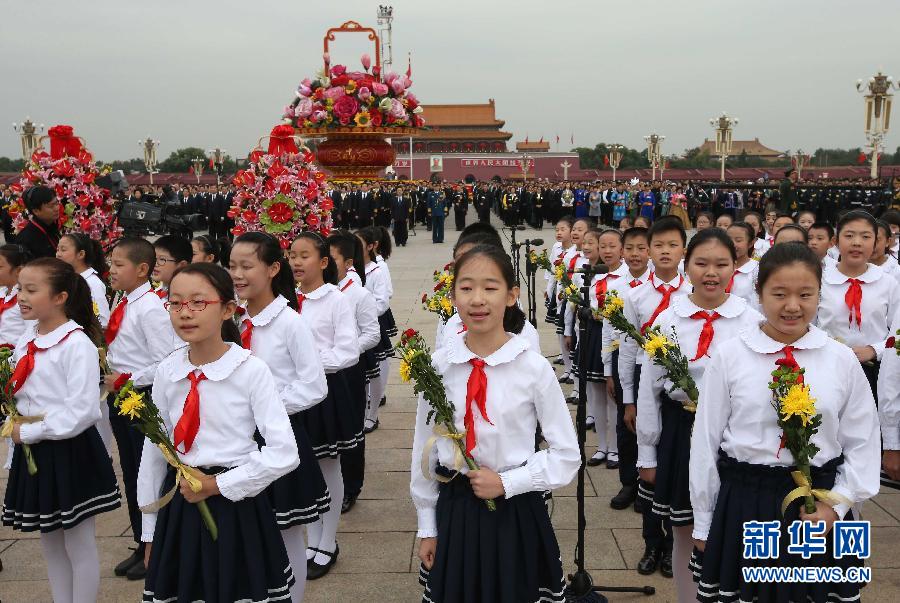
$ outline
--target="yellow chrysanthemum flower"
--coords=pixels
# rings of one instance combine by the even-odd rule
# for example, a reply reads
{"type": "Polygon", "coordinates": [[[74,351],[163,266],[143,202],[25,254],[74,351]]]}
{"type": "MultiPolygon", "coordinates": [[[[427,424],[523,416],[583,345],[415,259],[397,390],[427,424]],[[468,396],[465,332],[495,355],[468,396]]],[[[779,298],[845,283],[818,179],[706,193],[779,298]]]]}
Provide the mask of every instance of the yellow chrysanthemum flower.
{"type": "Polygon", "coordinates": [[[554,273],[556,280],[562,280],[563,276],[565,272],[565,268],[561,265],[560,265],[555,268],[554,273]]]}
{"type": "Polygon", "coordinates": [[[144,408],[144,404],[143,397],[133,390],[129,395],[122,400],[119,409],[119,414],[125,416],[126,414],[129,418],[134,419],[139,417],[141,412],[144,408]]]}
{"type": "Polygon", "coordinates": [[[92,310],[94,315],[98,317],[99,317],[99,307],[97,303],[96,302],[92,302],[92,310]]]}
{"type": "Polygon", "coordinates": [[[614,314],[623,310],[624,306],[624,301],[620,298],[616,296],[608,296],[605,304],[602,310],[602,315],[606,318],[608,318],[614,314]]]}
{"type": "Polygon", "coordinates": [[[453,305],[449,298],[443,297],[441,300],[441,307],[445,313],[450,314],[453,310],[453,305]]]}
{"type": "Polygon", "coordinates": [[[666,351],[671,347],[672,343],[662,334],[656,334],[647,339],[644,346],[644,350],[651,356],[655,356],[658,351],[666,351]]]}
{"type": "Polygon", "coordinates": [[[409,364],[405,359],[400,362],[399,370],[401,379],[404,382],[409,382],[411,378],[411,373],[409,364]]]}
{"type": "Polygon", "coordinates": [[[437,311],[439,308],[439,301],[436,297],[432,297],[428,302],[428,309],[431,311],[437,311]]]}
{"type": "Polygon", "coordinates": [[[787,393],[781,399],[781,413],[784,421],[795,415],[800,418],[805,427],[816,414],[816,410],[815,405],[816,399],[810,396],[810,390],[808,385],[794,384],[789,389],[787,393]]]}

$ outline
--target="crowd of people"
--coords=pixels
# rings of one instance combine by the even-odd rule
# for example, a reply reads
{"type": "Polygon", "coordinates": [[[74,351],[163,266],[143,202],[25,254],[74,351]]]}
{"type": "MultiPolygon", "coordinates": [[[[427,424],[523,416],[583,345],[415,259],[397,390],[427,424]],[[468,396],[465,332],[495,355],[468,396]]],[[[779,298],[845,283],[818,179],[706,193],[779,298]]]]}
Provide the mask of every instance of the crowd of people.
{"type": "MultiPolygon", "coordinates": [[[[641,513],[645,549],[636,571],[674,576],[680,601],[857,600],[860,585],[848,582],[762,586],[742,578],[741,524],[781,517],[781,502],[796,485],[790,473],[797,460],[784,447],[769,385],[776,367],[800,370],[821,421],[811,462],[811,486],[835,493],[809,510],[794,502],[782,518],[833,522],[857,517],[861,505],[879,491],[879,466],[890,484],[900,480],[900,362],[893,335],[900,332],[900,213],[874,196],[859,208],[845,194],[833,221],[823,207],[805,204],[789,173],[780,190],[753,191],[748,202],[736,187],[655,184],[349,183],[333,187],[335,229],[327,237],[304,231],[285,251],[273,236],[255,231],[231,239],[226,220],[211,224],[230,203],[227,190],[160,189],[158,198],[208,217],[211,234],[124,237],[106,252],[81,233],[58,234],[59,198],[46,186],[27,191],[28,224],[0,249],[0,344],[14,353],[10,385],[19,413],[7,422],[12,451],[1,521],[23,532],[39,532],[54,601],[93,601],[100,586],[95,517],[122,504],[112,463],[121,467],[134,550],[114,568],[116,575],[144,582],[144,600],[302,600],[306,583],[326,576],[341,555],[336,536],[341,514],[352,510],[365,481],[365,436],[378,428],[398,329],[389,306],[393,291],[387,260],[420,223],[440,242],[451,210],[458,236],[451,253],[453,316],[438,326],[432,362],[455,409],[452,418],[480,469],[467,470],[454,438],[435,436],[426,399],[419,398],[411,457],[410,492],[417,511],[423,602],[566,601],[561,553],[544,500],[573,479],[582,459],[567,402],[576,402],[578,379],[586,380],[588,426],[597,432],[597,448],[586,464],[616,470],[622,486],[609,505],[641,513]],[[508,224],[555,225],[545,292],[548,319],[557,329],[560,356],[552,363],[519,305],[519,283],[490,212],[508,224]],[[601,313],[613,297],[621,299],[623,316],[643,334],[656,326],[682,349],[700,396],[691,400],[636,342],[601,313]],[[123,387],[150,396],[192,481],[179,472],[169,453],[151,444],[115,400],[123,387]],[[592,313],[579,313],[571,304],[562,277],[587,288],[592,313]],[[200,509],[207,507],[218,528],[214,538],[200,509]],[[599,264],[608,269],[595,275],[584,268],[599,264]]],[[[778,565],[825,564],[782,551],[778,565]]],[[[846,557],[827,561],[846,568],[859,561],[846,557]]]]}

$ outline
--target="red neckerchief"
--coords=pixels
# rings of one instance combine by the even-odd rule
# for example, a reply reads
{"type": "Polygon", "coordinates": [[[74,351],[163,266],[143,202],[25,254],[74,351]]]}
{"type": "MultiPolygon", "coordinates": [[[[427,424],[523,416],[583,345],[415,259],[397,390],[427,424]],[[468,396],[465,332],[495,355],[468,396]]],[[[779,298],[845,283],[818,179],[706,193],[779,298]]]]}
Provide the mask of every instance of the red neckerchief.
{"type": "Polygon", "coordinates": [[[297,291],[297,301],[298,305],[297,312],[301,314],[304,301],[306,299],[306,295],[301,292],[297,291]]]}
{"type": "Polygon", "coordinates": [[[603,308],[608,286],[607,280],[611,278],[619,278],[617,274],[608,273],[606,277],[599,280],[598,281],[595,286],[595,294],[599,308],[603,308]]]}
{"type": "Polygon", "coordinates": [[[200,398],[199,393],[199,383],[207,378],[202,372],[197,376],[192,370],[187,376],[190,381],[190,388],[183,406],[183,413],[175,427],[173,435],[173,444],[177,451],[182,454],[189,452],[198,433],[200,424],[199,409],[200,398]],[[183,443],[183,450],[177,448],[183,443]]]}
{"type": "Polygon", "coordinates": [[[567,272],[570,279],[571,279],[574,273],[575,265],[577,261],[581,258],[581,252],[577,252],[570,261],[568,266],[568,270],[567,272]]]}
{"type": "Polygon", "coordinates": [[[6,301],[0,302],[0,317],[2,317],[3,313],[17,303],[17,292],[10,299],[6,301]]]}
{"type": "MultiPolygon", "coordinates": [[[[123,321],[128,302],[128,298],[126,294],[117,305],[111,314],[109,320],[104,336],[107,346],[111,344],[116,337],[123,321]]],[[[141,295],[131,303],[134,303],[153,290],[149,290],[141,295]]]]}
{"type": "MultiPolygon", "coordinates": [[[[642,336],[661,313],[668,308],[670,303],[672,294],[681,287],[684,281],[684,277],[680,275],[678,285],[673,287],[664,283],[654,287],[663,297],[647,322],[642,325],[640,331],[642,336]]],[[[655,274],[651,271],[649,282],[651,286],[655,274]]]]}
{"type": "Polygon", "coordinates": [[[708,354],[709,346],[711,345],[714,335],[713,322],[722,316],[715,311],[709,313],[705,311],[697,311],[689,317],[695,320],[704,320],[699,339],[698,347],[696,355],[690,360],[693,362],[708,354]]]}
{"type": "Polygon", "coordinates": [[[251,319],[247,318],[242,321],[242,323],[245,328],[240,334],[241,345],[245,349],[251,349],[251,344],[253,328],[253,324],[251,319]]]}
{"type": "Polygon", "coordinates": [[[343,292],[352,285],[356,282],[351,279],[349,279],[347,283],[342,287],[340,288],[340,292],[343,292]]]}
{"type": "Polygon", "coordinates": [[[849,287],[845,295],[845,303],[850,311],[849,318],[849,326],[852,326],[855,317],[858,328],[861,329],[861,322],[862,318],[861,305],[863,296],[862,285],[862,281],[855,278],[848,278],[849,287]]]}
{"type": "MultiPolygon", "coordinates": [[[[15,394],[22,388],[35,366],[35,357],[37,352],[45,351],[51,347],[41,348],[36,345],[34,340],[30,340],[27,345],[26,354],[19,359],[11,376],[9,381],[6,386],[6,390],[8,394],[15,394]]],[[[61,343],[67,339],[73,332],[83,330],[77,327],[68,333],[54,345],[61,343]]]]}
{"type": "Polygon", "coordinates": [[[472,407],[473,403],[476,405],[483,419],[492,424],[486,413],[486,400],[487,378],[484,370],[485,362],[479,358],[473,358],[469,362],[473,367],[467,382],[466,407],[464,418],[464,424],[466,432],[466,454],[470,456],[477,443],[474,425],[474,415],[472,407]]]}

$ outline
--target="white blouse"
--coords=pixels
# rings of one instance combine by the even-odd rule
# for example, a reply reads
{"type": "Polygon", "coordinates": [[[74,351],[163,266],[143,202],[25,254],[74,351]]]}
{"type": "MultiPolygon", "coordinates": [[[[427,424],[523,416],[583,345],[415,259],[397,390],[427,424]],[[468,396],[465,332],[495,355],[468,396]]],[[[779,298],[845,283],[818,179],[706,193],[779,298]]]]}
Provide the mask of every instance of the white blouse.
{"type": "Polygon", "coordinates": [[[758,296],[755,290],[759,266],[759,262],[751,259],[744,264],[736,269],[729,292],[733,295],[743,299],[754,308],[758,303],[758,296]]]}
{"type": "MultiPolygon", "coordinates": [[[[692,289],[686,278],[678,273],[670,282],[665,282],[656,277],[655,273],[651,273],[646,283],[623,292],[624,310],[624,316],[634,327],[640,331],[642,325],[648,321],[662,300],[662,294],[655,288],[664,284],[667,288],[676,288],[671,295],[670,304],[678,297],[690,294],[692,289]]],[[[633,339],[623,336],[620,340],[618,363],[619,379],[623,392],[623,402],[628,405],[634,402],[634,366],[644,364],[644,354],[639,352],[639,347],[633,339]]]]}
{"type": "Polygon", "coordinates": [[[183,344],[175,335],[168,312],[164,309],[162,300],[158,297],[148,281],[124,297],[128,299],[121,325],[117,335],[108,348],[107,361],[110,368],[115,373],[130,373],[136,387],[146,387],[152,384],[159,362],[171,353],[176,346],[176,342],[183,344]]]}
{"type": "Polygon", "coordinates": [[[334,285],[326,283],[306,295],[300,315],[312,332],[326,374],[331,374],[343,369],[353,366],[359,362],[359,354],[358,337],[349,302],[334,285]]]}
{"type": "MultiPolygon", "coordinates": [[[[526,492],[556,489],[569,484],[578,470],[580,458],[574,427],[555,373],[547,360],[537,352],[530,350],[523,337],[511,336],[508,342],[484,360],[487,380],[486,413],[492,423],[486,422],[474,408],[476,445],[471,454],[479,465],[499,473],[507,499],[526,492]],[[538,423],[547,442],[547,448],[535,452],[534,436],[538,423]]],[[[438,534],[435,509],[438,496],[437,482],[424,476],[421,467],[426,441],[433,435],[433,426],[425,423],[431,405],[419,396],[412,453],[410,491],[417,510],[419,537],[432,537],[438,534]]],[[[448,399],[454,406],[454,422],[457,430],[463,433],[468,380],[473,369],[468,361],[478,357],[466,347],[466,337],[453,338],[448,347],[433,355],[432,363],[438,374],[442,376],[448,399]]],[[[456,443],[442,436],[428,453],[430,469],[440,465],[454,469],[456,443]]],[[[460,472],[467,473],[464,462],[460,472]]]]}
{"type": "Polygon", "coordinates": [[[279,397],[289,415],[308,409],[322,401],[327,396],[327,385],[324,371],[313,336],[305,322],[288,304],[286,299],[280,295],[255,316],[244,315],[240,328],[242,334],[247,328],[247,320],[253,325],[250,348],[254,355],[263,360],[272,372],[279,397]]]}
{"type": "MultiPolygon", "coordinates": [[[[439,325],[438,334],[436,340],[435,352],[448,346],[451,340],[455,338],[463,338],[466,331],[458,312],[448,319],[447,323],[442,326],[439,325]]],[[[519,336],[526,340],[529,349],[533,350],[540,353],[540,348],[539,333],[536,329],[527,319],[519,336]]]]}
{"type": "Polygon", "coordinates": [[[390,278],[385,269],[380,265],[374,262],[369,262],[365,267],[366,282],[365,287],[371,292],[374,297],[378,316],[383,315],[389,308],[391,288],[390,282],[390,278]]]}
{"type": "MultiPolygon", "coordinates": [[[[222,466],[230,469],[217,475],[216,482],[222,496],[234,502],[258,495],[270,484],[300,465],[294,436],[286,411],[277,394],[274,377],[264,362],[236,344],[229,344],[229,350],[218,360],[198,367],[190,363],[187,346],[177,350],[160,363],[153,383],[152,396],[170,436],[181,417],[185,400],[190,389],[189,373],[200,371],[207,378],[198,384],[200,427],[191,449],[180,457],[185,464],[198,468],[222,466]],[[266,442],[261,448],[254,438],[257,428],[266,442]]],[[[168,466],[158,447],[145,440],[137,482],[137,504],[144,506],[157,500],[162,494],[161,490],[168,466]]],[[[142,516],[142,542],[152,542],[156,521],[156,513],[149,513],[142,516]]]]}
{"type": "MultiPolygon", "coordinates": [[[[20,308],[16,300],[10,307],[0,314],[0,344],[15,346],[23,335],[26,329],[26,322],[22,317],[20,308]]],[[[18,285],[16,285],[11,289],[6,291],[2,298],[3,303],[7,303],[16,298],[19,290],[18,285]]],[[[28,322],[35,324],[34,320],[28,322]]]]}
{"type": "MultiPolygon", "coordinates": [[[[676,338],[680,348],[687,359],[690,374],[699,389],[706,368],[713,354],[719,349],[727,348],[747,324],[754,327],[764,318],[741,298],[731,294],[723,304],[711,311],[700,308],[687,296],[681,296],[673,300],[671,307],[660,315],[654,323],[661,326],[666,336],[676,338]],[[706,320],[690,318],[695,312],[718,313],[720,317],[712,322],[713,336],[707,354],[693,361],[698,351],[700,335],[706,320]]],[[[670,392],[674,384],[665,377],[665,370],[647,357],[644,362],[638,390],[637,419],[638,467],[645,468],[657,467],[657,448],[662,428],[661,409],[662,403],[661,396],[665,391],[674,401],[687,401],[687,395],[679,389],[670,392]]]]}
{"type": "Polygon", "coordinates": [[[359,276],[348,271],[347,275],[338,285],[339,291],[341,291],[349,303],[351,310],[355,317],[360,354],[376,346],[380,340],[380,330],[374,296],[364,287],[359,283],[359,276]]]}
{"type": "MultiPolygon", "coordinates": [[[[622,262],[617,269],[603,274],[596,274],[592,275],[591,282],[589,289],[589,300],[592,309],[598,309],[598,301],[596,293],[596,287],[598,283],[605,280],[606,282],[607,291],[615,286],[619,279],[628,277],[629,271],[627,264],[622,262]]],[[[565,335],[572,336],[575,334],[575,306],[567,302],[565,310],[565,335]]],[[[572,278],[573,284],[580,289],[583,285],[584,279],[584,273],[575,273],[572,278]]],[[[577,269],[581,269],[585,266],[589,265],[589,260],[585,260],[578,263],[577,269]]]]}
{"type": "MultiPolygon", "coordinates": [[[[701,393],[692,436],[690,455],[690,492],[694,518],[693,538],[707,539],[720,486],[717,464],[719,449],[738,461],[754,464],[789,467],[795,463],[788,449],[779,450],[781,433],[772,404],[771,373],[776,367],[775,361],[783,357],[784,344],[771,339],[757,326],[747,326],[729,346],[720,347],[713,355],[699,387],[701,393]]],[[[880,444],[877,415],[871,390],[861,367],[852,350],[830,338],[818,328],[810,326],[808,333],[792,344],[796,361],[805,371],[805,381],[816,401],[816,409],[823,417],[822,424],[811,440],[821,449],[812,459],[812,465],[819,466],[843,454],[844,462],[838,469],[833,491],[842,495],[855,504],[874,496],[879,490],[880,444]]],[[[833,506],[839,518],[843,518],[849,507],[845,503],[833,506]]]]}
{"type": "MultiPolygon", "coordinates": [[[[614,351],[618,349],[623,339],[623,334],[612,326],[608,320],[603,319],[602,340],[602,347],[601,351],[605,377],[610,377],[614,375],[612,359],[614,351]]],[[[647,281],[652,273],[648,266],[640,277],[635,278],[628,267],[621,277],[610,282],[607,289],[607,295],[611,292],[615,292],[619,297],[624,299],[625,294],[632,289],[647,281]]]]}
{"type": "Polygon", "coordinates": [[[890,323],[900,306],[900,289],[896,280],[887,275],[878,266],[868,265],[867,271],[858,277],[861,282],[862,293],[861,310],[862,324],[857,324],[855,314],[851,317],[851,311],[845,300],[845,296],[850,286],[848,281],[849,277],[840,272],[836,266],[826,269],[823,275],[822,287],[816,325],[838,341],[851,347],[860,346],[871,346],[876,352],[878,359],[882,357],[890,323]]]}
{"type": "MultiPolygon", "coordinates": [[[[556,242],[548,255],[551,267],[555,267],[555,263],[557,260],[561,262],[565,261],[565,256],[576,249],[573,245],[568,249],[563,249],[560,242],[556,242]]],[[[554,295],[558,286],[558,282],[555,277],[553,270],[545,271],[545,276],[547,283],[546,293],[548,298],[554,295]]]]}
{"type": "Polygon", "coordinates": [[[387,285],[387,292],[388,300],[393,297],[394,292],[389,268],[386,261],[381,255],[376,255],[376,261],[377,265],[381,268],[384,274],[387,285]]]}
{"type": "MultiPolygon", "coordinates": [[[[883,355],[877,384],[878,398],[878,409],[884,450],[900,450],[900,357],[893,348],[887,348],[883,355]]],[[[900,337],[897,333],[900,328],[900,310],[895,315],[889,332],[897,341],[900,337]]]]}
{"type": "Polygon", "coordinates": [[[96,304],[98,319],[101,327],[105,329],[109,320],[110,310],[109,303],[106,296],[107,289],[105,285],[95,269],[88,267],[81,275],[85,280],[90,288],[92,300],[96,304]]]}
{"type": "Polygon", "coordinates": [[[38,335],[36,323],[29,326],[17,344],[13,357],[13,365],[26,354],[28,342],[33,341],[42,351],[36,352],[34,368],[19,391],[15,395],[19,413],[26,416],[44,415],[39,422],[20,425],[22,443],[31,444],[46,440],[60,440],[76,437],[101,419],[99,403],[100,395],[99,379],[100,374],[97,348],[76,322],[71,320],[46,334],[38,335]]]}

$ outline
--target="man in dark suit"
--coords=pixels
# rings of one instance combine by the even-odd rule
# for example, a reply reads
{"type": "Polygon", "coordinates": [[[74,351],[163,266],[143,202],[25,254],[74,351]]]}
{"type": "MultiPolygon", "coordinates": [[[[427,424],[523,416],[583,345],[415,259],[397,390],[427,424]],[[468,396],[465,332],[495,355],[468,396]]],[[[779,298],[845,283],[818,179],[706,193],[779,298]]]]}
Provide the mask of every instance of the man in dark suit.
{"type": "Polygon", "coordinates": [[[53,190],[45,186],[34,186],[24,192],[24,200],[26,208],[31,216],[23,230],[16,235],[15,243],[28,249],[34,259],[45,257],[54,257],[59,240],[58,220],[60,207],[60,203],[53,190]]]}
{"type": "Polygon", "coordinates": [[[410,197],[401,186],[396,189],[396,194],[392,196],[391,205],[391,209],[393,224],[393,234],[396,246],[406,246],[408,238],[408,221],[412,211],[410,197]]]}
{"type": "Polygon", "coordinates": [[[356,200],[357,202],[355,214],[356,218],[356,224],[358,228],[363,228],[371,225],[375,203],[374,195],[369,189],[368,184],[363,184],[359,192],[356,200]]]}
{"type": "Polygon", "coordinates": [[[461,186],[455,189],[452,193],[452,199],[456,231],[462,231],[466,225],[466,216],[468,209],[469,202],[467,196],[467,191],[461,186]]]}

